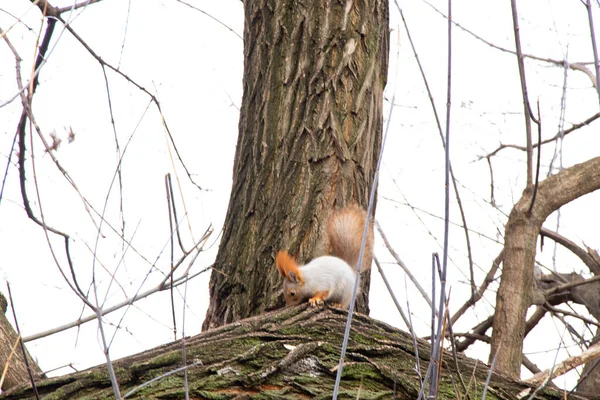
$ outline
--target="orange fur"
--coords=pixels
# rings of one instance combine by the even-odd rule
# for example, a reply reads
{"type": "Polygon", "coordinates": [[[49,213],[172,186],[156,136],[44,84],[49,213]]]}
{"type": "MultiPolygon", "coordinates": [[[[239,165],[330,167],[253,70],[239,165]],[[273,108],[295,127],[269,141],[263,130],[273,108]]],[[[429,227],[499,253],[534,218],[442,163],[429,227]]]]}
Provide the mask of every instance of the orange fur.
{"type": "MultiPolygon", "coordinates": [[[[356,270],[359,259],[359,255],[366,221],[366,212],[357,205],[353,204],[345,207],[334,212],[330,219],[327,232],[330,245],[330,253],[335,256],[344,260],[352,267],[356,270]]],[[[371,219],[367,233],[367,239],[363,254],[362,271],[369,269],[371,265],[373,257],[373,243],[374,239],[373,224],[371,219]]]]}
{"type": "Polygon", "coordinates": [[[281,275],[285,279],[287,279],[289,272],[294,272],[300,282],[303,282],[302,275],[298,267],[296,260],[286,251],[279,251],[276,257],[276,266],[281,275]]]}
{"type": "Polygon", "coordinates": [[[316,293],[308,300],[309,304],[313,307],[323,304],[325,299],[329,296],[329,291],[321,291],[316,293]]]}

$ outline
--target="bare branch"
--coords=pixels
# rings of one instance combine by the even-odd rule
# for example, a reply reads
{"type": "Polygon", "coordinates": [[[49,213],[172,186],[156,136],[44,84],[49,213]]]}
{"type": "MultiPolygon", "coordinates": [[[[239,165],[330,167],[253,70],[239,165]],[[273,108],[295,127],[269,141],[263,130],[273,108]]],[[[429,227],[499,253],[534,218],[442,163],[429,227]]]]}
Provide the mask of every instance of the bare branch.
{"type": "MultiPolygon", "coordinates": [[[[600,112],[593,115],[580,123],[573,124],[570,128],[563,131],[560,131],[550,138],[541,141],[540,144],[542,145],[556,141],[559,137],[563,137],[585,126],[587,126],[592,122],[599,118],[600,118],[600,112]]],[[[480,156],[479,159],[480,160],[484,158],[490,159],[489,158],[495,155],[504,149],[509,148],[515,149],[523,151],[527,151],[526,147],[517,145],[509,144],[500,144],[496,149],[484,156],[480,156]]],[[[534,143],[533,148],[537,148],[539,145],[534,143]]]]}
{"type": "Polygon", "coordinates": [[[525,382],[535,385],[539,385],[546,381],[549,381],[568,372],[576,367],[594,360],[600,357],[600,341],[578,355],[571,357],[556,365],[550,375],[551,370],[549,369],[539,373],[530,378],[526,379],[525,382]]]}
{"type": "MultiPolygon", "coordinates": [[[[106,308],[101,308],[101,315],[106,315],[119,309],[131,305],[138,300],[145,298],[155,293],[169,289],[171,285],[165,286],[163,282],[144,292],[137,293],[133,296],[106,308]]],[[[24,342],[32,341],[58,333],[94,320],[99,316],[95,314],[90,314],[90,315],[48,330],[22,338],[24,342]]],[[[174,280],[174,286],[178,286],[188,280],[190,280],[212,268],[212,265],[188,277],[182,277],[174,280]]]]}
{"type": "Polygon", "coordinates": [[[540,233],[542,237],[547,237],[553,240],[557,243],[560,244],[581,259],[581,260],[590,270],[594,275],[600,275],[600,265],[590,252],[592,249],[585,250],[573,242],[561,235],[557,233],[545,228],[541,228],[540,233]]]}

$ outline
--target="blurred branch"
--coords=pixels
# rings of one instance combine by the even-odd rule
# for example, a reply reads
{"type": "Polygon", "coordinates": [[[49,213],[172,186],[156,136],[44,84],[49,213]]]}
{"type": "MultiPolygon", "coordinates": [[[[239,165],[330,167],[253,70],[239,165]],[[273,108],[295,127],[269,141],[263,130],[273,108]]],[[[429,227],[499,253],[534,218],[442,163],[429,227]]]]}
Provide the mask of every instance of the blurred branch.
{"type": "Polygon", "coordinates": [[[578,355],[571,357],[556,365],[553,370],[549,369],[539,373],[530,378],[526,379],[525,382],[535,385],[539,385],[544,382],[549,381],[559,376],[563,375],[569,371],[581,365],[594,360],[600,357],[600,341],[578,355]]]}
{"type": "MultiPolygon", "coordinates": [[[[533,148],[537,148],[538,146],[553,142],[562,135],[564,136],[590,124],[592,122],[599,118],[600,118],[600,112],[593,115],[582,122],[574,124],[569,128],[561,132],[555,133],[557,134],[548,139],[541,141],[540,144],[533,144],[533,148]]],[[[527,151],[527,148],[522,146],[510,144],[501,144],[498,148],[484,156],[480,156],[479,160],[490,157],[495,155],[505,148],[511,148],[523,151],[527,151]]]]}

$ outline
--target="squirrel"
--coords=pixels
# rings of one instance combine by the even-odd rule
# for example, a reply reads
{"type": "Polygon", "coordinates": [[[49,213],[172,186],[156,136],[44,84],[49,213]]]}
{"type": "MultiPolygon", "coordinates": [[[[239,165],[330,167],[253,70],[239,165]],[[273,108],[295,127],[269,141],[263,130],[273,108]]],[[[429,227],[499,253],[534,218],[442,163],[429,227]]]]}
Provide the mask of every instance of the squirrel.
{"type": "MultiPolygon", "coordinates": [[[[367,214],[363,209],[355,205],[350,205],[336,211],[330,218],[327,233],[327,237],[329,244],[329,255],[317,257],[305,265],[298,265],[297,261],[285,251],[279,251],[276,257],[276,266],[283,279],[283,289],[286,306],[296,305],[308,300],[311,306],[321,305],[325,303],[342,308],[348,308],[350,304],[354,285],[362,240],[367,214]]],[[[373,224],[370,223],[363,255],[362,271],[368,270],[372,261],[373,253],[373,224]]]]}

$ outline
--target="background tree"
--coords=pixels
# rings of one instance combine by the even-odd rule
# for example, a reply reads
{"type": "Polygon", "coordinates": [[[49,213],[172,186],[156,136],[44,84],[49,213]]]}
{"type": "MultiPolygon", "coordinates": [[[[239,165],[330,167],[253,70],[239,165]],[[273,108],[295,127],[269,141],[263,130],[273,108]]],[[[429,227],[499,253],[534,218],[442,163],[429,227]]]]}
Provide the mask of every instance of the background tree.
{"type": "MultiPolygon", "coordinates": [[[[364,1],[357,5],[323,1],[304,3],[291,0],[248,2],[245,6],[243,95],[233,173],[233,186],[222,239],[210,282],[210,303],[203,329],[211,328],[282,306],[281,279],[274,266],[274,257],[279,249],[288,249],[302,261],[324,254],[323,239],[329,216],[334,208],[354,202],[366,209],[381,145],[383,91],[386,83],[389,45],[388,1],[364,1]]],[[[358,310],[367,312],[369,279],[362,279],[363,288],[358,310]]]]}

